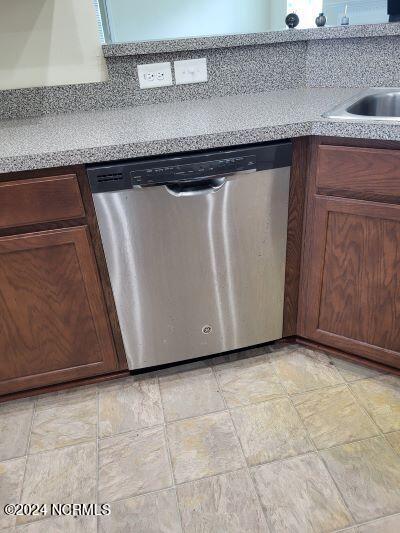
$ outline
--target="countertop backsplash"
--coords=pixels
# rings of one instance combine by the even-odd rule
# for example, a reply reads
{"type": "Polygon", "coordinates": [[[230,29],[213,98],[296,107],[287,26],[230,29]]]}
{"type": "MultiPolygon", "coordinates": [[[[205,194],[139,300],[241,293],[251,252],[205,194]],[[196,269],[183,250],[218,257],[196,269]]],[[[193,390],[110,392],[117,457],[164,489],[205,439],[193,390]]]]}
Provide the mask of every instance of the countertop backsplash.
{"type": "Polygon", "coordinates": [[[106,58],[109,76],[109,80],[105,82],[74,85],[20,89],[0,91],[0,118],[26,118],[56,113],[132,106],[242,94],[247,94],[305,87],[347,87],[400,86],[400,35],[382,35],[361,37],[292,41],[185,51],[150,54],[111,56],[106,58]],[[209,80],[205,83],[186,85],[176,85],[154,89],[140,90],[136,68],[137,64],[179,60],[206,56],[209,80]]]}

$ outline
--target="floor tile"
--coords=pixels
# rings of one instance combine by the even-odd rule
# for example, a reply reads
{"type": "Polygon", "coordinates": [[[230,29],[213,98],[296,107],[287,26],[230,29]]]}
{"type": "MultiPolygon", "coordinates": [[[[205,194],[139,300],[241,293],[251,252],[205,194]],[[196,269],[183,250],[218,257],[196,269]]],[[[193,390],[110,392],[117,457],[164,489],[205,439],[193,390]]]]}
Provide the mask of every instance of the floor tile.
{"type": "Polygon", "coordinates": [[[41,398],[37,402],[33,419],[29,450],[30,454],[85,442],[97,438],[97,396],[96,389],[92,387],[84,390],[78,389],[72,392],[62,393],[41,398]]]}
{"type": "Polygon", "coordinates": [[[36,397],[36,405],[41,408],[51,407],[59,405],[65,405],[71,401],[72,403],[78,399],[88,398],[93,396],[97,394],[98,385],[90,385],[86,386],[82,386],[69,389],[65,390],[61,390],[56,392],[43,394],[36,397]]]}
{"type": "MultiPolygon", "coordinates": [[[[59,449],[34,455],[28,456],[26,470],[21,499],[22,503],[70,503],[74,502],[81,503],[94,503],[96,496],[96,444],[92,442],[59,449]]],[[[31,522],[36,518],[30,516],[24,517],[17,517],[17,523],[31,522]]]]}
{"type": "Polygon", "coordinates": [[[362,380],[351,384],[351,387],[354,392],[380,429],[385,433],[400,430],[400,378],[392,375],[386,375],[378,378],[362,380]]]}
{"type": "Polygon", "coordinates": [[[343,383],[343,379],[334,365],[331,364],[329,358],[325,355],[319,352],[307,349],[303,347],[292,347],[282,348],[271,353],[271,359],[274,365],[277,375],[285,387],[289,394],[299,393],[343,383]]]}
{"type": "Polygon", "coordinates": [[[271,532],[282,532],[295,533],[331,531],[345,527],[352,523],[352,519],[326,469],[319,457],[315,454],[311,454],[278,463],[263,465],[252,470],[253,477],[271,532]]]}
{"type": "Polygon", "coordinates": [[[186,371],[187,372],[177,372],[169,375],[161,376],[159,380],[162,399],[166,420],[171,421],[196,416],[213,412],[224,409],[225,405],[218,389],[218,385],[212,369],[208,367],[204,367],[186,371]]]}
{"type": "Polygon", "coordinates": [[[325,448],[377,435],[380,434],[369,418],[358,405],[346,385],[301,394],[292,397],[293,402],[303,421],[311,438],[319,449],[325,448]]]}
{"type": "Polygon", "coordinates": [[[34,402],[31,400],[23,400],[19,401],[9,402],[0,405],[0,462],[25,455],[27,448],[32,419],[34,402]]]}
{"type": "Polygon", "coordinates": [[[241,361],[246,359],[264,355],[268,354],[271,350],[271,345],[267,344],[243,350],[236,351],[217,356],[211,359],[210,362],[213,366],[230,362],[241,361]]]}
{"type": "Polygon", "coordinates": [[[169,424],[167,430],[173,468],[176,480],[179,483],[238,469],[245,464],[240,448],[229,414],[224,412],[207,415],[197,418],[183,420],[169,424]]]}
{"type": "Polygon", "coordinates": [[[304,453],[312,450],[313,448],[307,437],[306,432],[297,413],[287,398],[283,398],[236,409],[232,411],[233,420],[247,460],[249,465],[255,465],[304,453]]]}
{"type": "Polygon", "coordinates": [[[330,357],[331,363],[337,368],[339,372],[342,376],[347,382],[351,382],[372,377],[381,377],[384,373],[372,368],[366,366],[361,364],[357,364],[346,360],[334,357],[330,357]]]}
{"type": "Polygon", "coordinates": [[[147,429],[114,436],[99,441],[99,500],[104,503],[131,497],[139,494],[162,489],[171,486],[172,480],[163,427],[155,427],[147,429]]]}
{"type": "Polygon", "coordinates": [[[80,517],[64,516],[56,517],[46,519],[33,523],[22,525],[16,528],[16,533],[96,533],[97,529],[97,520],[95,516],[80,517]]]}
{"type": "Polygon", "coordinates": [[[398,454],[400,454],[400,431],[396,432],[394,432],[392,433],[386,434],[386,437],[389,441],[391,445],[398,454]]]}
{"type": "Polygon", "coordinates": [[[135,430],[158,425],[163,423],[163,418],[160,395],[157,379],[156,377],[137,378],[132,376],[123,380],[104,385],[99,387],[99,433],[101,437],[107,436],[128,431],[135,430]]]}
{"type": "Polygon", "coordinates": [[[178,499],[185,533],[211,532],[248,533],[259,533],[268,531],[264,517],[247,471],[242,470],[184,484],[177,487],[178,499]]]}
{"type": "Polygon", "coordinates": [[[235,407],[265,401],[269,399],[278,397],[286,394],[276,375],[273,367],[268,355],[264,355],[235,361],[215,366],[215,369],[222,392],[228,407],[235,407]]]}
{"type": "Polygon", "coordinates": [[[4,505],[10,503],[19,503],[25,467],[25,457],[0,462],[0,529],[13,526],[15,522],[15,516],[4,514],[4,505]]]}
{"type": "Polygon", "coordinates": [[[397,515],[386,517],[370,523],[359,526],[356,530],[357,533],[398,533],[400,530],[400,514],[397,515]]]}
{"type": "Polygon", "coordinates": [[[180,519],[177,504],[175,491],[173,488],[160,492],[138,496],[111,504],[111,515],[107,516],[101,517],[99,521],[99,531],[105,533],[171,533],[181,533],[180,519]]]}
{"type": "Polygon", "coordinates": [[[359,523],[386,515],[400,512],[400,459],[381,436],[322,451],[322,456],[339,489],[355,518],[359,523]]]}

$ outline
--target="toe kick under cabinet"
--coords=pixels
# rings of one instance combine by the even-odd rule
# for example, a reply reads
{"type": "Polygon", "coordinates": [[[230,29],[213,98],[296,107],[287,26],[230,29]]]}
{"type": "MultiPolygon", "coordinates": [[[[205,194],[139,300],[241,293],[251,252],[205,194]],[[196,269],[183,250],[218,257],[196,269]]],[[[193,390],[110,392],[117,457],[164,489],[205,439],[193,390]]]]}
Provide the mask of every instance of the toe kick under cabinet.
{"type": "Polygon", "coordinates": [[[357,141],[323,138],[314,138],[311,142],[306,203],[299,302],[298,333],[303,337],[326,346],[399,368],[400,364],[400,143],[357,141]]]}
{"type": "Polygon", "coordinates": [[[82,169],[76,167],[52,171],[5,175],[0,177],[0,396],[71,382],[117,373],[125,368],[123,355],[119,348],[119,340],[109,322],[113,314],[111,295],[105,295],[100,271],[102,264],[101,250],[95,251],[96,238],[99,241],[90,192],[86,188],[86,177],[82,169]]]}

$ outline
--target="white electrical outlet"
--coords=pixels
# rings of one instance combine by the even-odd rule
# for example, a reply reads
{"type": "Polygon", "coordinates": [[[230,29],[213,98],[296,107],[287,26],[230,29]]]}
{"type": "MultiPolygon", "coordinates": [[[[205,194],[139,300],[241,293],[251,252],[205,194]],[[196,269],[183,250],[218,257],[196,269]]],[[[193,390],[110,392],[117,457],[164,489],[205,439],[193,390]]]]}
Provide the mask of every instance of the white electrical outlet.
{"type": "Polygon", "coordinates": [[[166,62],[162,63],[146,64],[137,66],[138,75],[140,88],[144,89],[147,88],[152,88],[165,86],[169,86],[173,85],[172,77],[171,66],[170,62],[166,62]]]}
{"type": "Polygon", "coordinates": [[[194,59],[178,61],[174,61],[175,80],[177,85],[182,84],[186,84],[206,82],[208,81],[207,67],[207,63],[206,58],[200,58],[198,59],[194,59]]]}

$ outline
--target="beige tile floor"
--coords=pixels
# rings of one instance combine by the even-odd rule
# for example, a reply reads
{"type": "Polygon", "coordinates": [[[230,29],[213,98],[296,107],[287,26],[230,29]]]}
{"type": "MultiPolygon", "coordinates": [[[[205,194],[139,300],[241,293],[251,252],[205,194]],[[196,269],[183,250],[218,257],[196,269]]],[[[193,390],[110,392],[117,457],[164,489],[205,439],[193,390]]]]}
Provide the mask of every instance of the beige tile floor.
{"type": "Polygon", "coordinates": [[[304,532],[398,533],[400,529],[400,378],[380,373],[294,345],[275,345],[90,387],[0,405],[0,529],[6,532],[59,532],[212,533],[304,532]],[[106,517],[17,517],[6,516],[1,509],[7,503],[111,503],[111,515],[106,517]]]}

